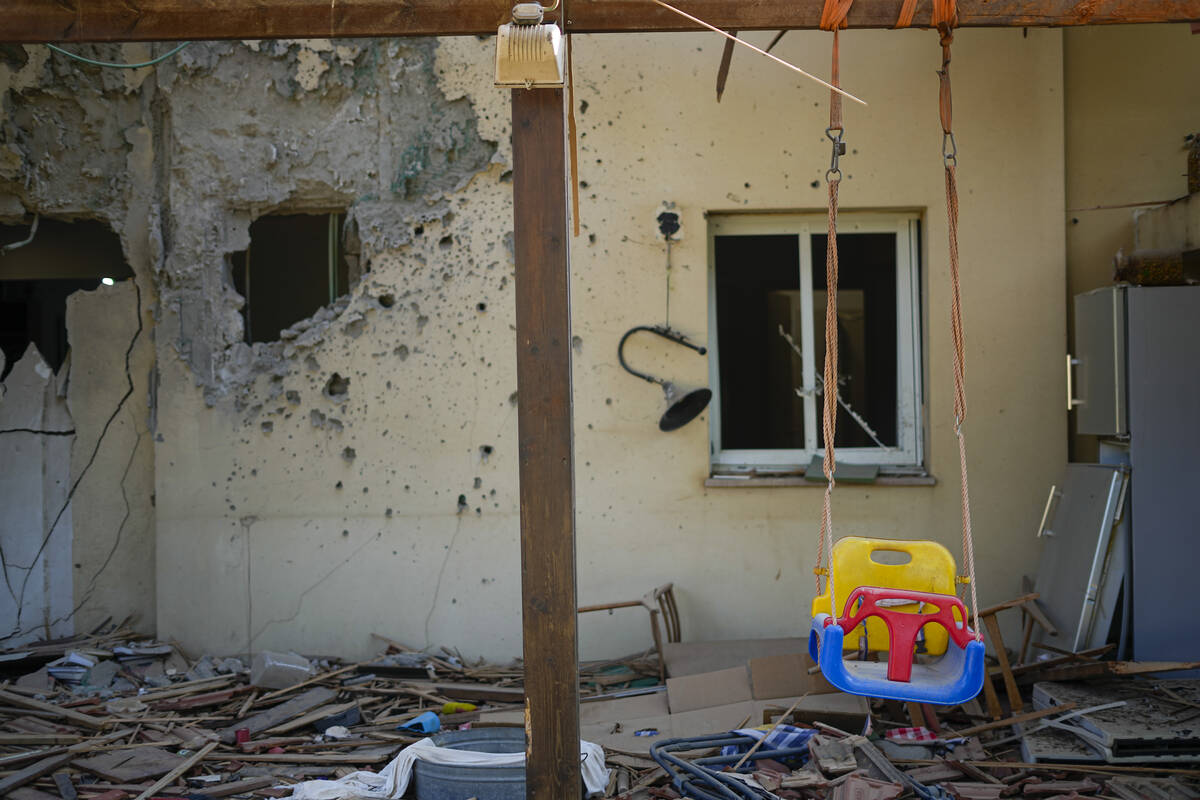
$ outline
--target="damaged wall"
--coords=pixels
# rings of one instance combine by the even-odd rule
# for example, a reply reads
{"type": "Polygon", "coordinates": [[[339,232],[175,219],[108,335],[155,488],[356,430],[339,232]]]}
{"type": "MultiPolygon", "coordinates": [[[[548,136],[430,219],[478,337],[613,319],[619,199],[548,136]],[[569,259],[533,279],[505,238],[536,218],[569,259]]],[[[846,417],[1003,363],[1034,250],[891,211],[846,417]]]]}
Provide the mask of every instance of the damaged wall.
{"type": "MultiPolygon", "coordinates": [[[[463,135],[489,147],[507,139],[508,93],[491,88],[492,42],[466,39],[378,44],[349,77],[335,55],[343,44],[213,46],[211,66],[162,79],[171,139],[171,221],[159,344],[158,559],[160,627],[197,648],[228,652],[284,647],[365,655],[375,630],[417,647],[451,642],[466,652],[510,657],[520,649],[517,469],[510,198],[505,147],[458,174],[413,153],[454,107],[473,113],[463,135]],[[346,198],[371,256],[371,270],[352,295],[270,345],[243,346],[221,258],[241,246],[249,217],[273,207],[301,208],[346,198]],[[305,63],[328,66],[314,82],[305,63]]],[[[654,214],[665,198],[679,203],[688,237],[674,249],[673,323],[702,341],[707,329],[706,210],[822,208],[827,97],[770,64],[739,58],[721,107],[710,100],[720,41],[701,35],[576,37],[584,235],[574,242],[575,373],[580,601],[631,598],[666,580],[675,580],[687,637],[803,634],[821,495],[806,489],[707,489],[707,429],[702,421],[667,437],[654,429],[662,394],[619,370],[614,349],[624,329],[661,319],[663,250],[654,238],[654,214]],[[763,618],[762,607],[790,611],[763,618]]],[[[1014,170],[1011,165],[1056,158],[1062,147],[1061,34],[1054,32],[965,31],[955,51],[972,400],[971,456],[983,603],[1011,597],[1036,557],[1037,499],[1065,456],[1063,416],[1052,413],[1062,388],[1062,178],[1055,170],[1014,170]]],[[[837,496],[839,532],[936,538],[958,550],[958,492],[951,421],[945,232],[936,104],[937,37],[916,32],[853,32],[845,36],[843,80],[873,103],[847,113],[852,151],[842,197],[845,207],[925,209],[928,463],[940,483],[922,488],[844,487],[837,496]]],[[[582,621],[585,658],[646,646],[645,619],[631,614],[582,621]]],[[[819,65],[828,58],[827,36],[795,33],[786,39],[784,56],[819,65]]],[[[668,362],[680,382],[705,382],[704,358],[668,362]]],[[[667,366],[650,347],[638,364],[667,366]]]]}
{"type": "MultiPolygon", "coordinates": [[[[119,230],[140,288],[144,327],[134,346],[133,387],[104,457],[108,497],[88,496],[112,535],[126,499],[156,505],[123,529],[120,549],[140,540],[139,559],[116,559],[155,576],[157,631],[196,651],[234,653],[273,648],[366,655],[373,630],[418,647],[447,644],[500,659],[520,653],[520,593],[508,92],[492,88],[494,42],[469,37],[445,40],[195,43],[148,77],[99,75],[25,50],[38,79],[8,94],[6,141],[38,136],[32,114],[72,112],[70,127],[94,132],[73,159],[108,160],[90,207],[119,230]],[[246,345],[228,256],[247,247],[250,221],[265,212],[346,210],[371,269],[346,297],[284,331],[279,342],[246,345]],[[151,425],[146,427],[151,337],[156,368],[151,425]]],[[[711,100],[721,40],[703,34],[575,37],[583,233],[573,244],[579,581],[581,603],[630,598],[674,580],[687,639],[804,634],[821,492],[803,488],[709,488],[706,418],[667,436],[656,431],[662,393],[620,370],[615,345],[626,328],[662,320],[664,253],[653,219],[664,199],[677,203],[687,235],[673,250],[672,323],[697,340],[707,339],[706,211],[823,209],[828,95],[765,60],[737,58],[721,106],[711,100]]],[[[1037,555],[1033,532],[1043,491],[1065,458],[1061,362],[1064,287],[1061,173],[1035,165],[1056,161],[1063,148],[1060,32],[961,31],[955,55],[973,496],[983,604],[1014,596],[1037,555]]],[[[841,487],[836,496],[838,533],[935,538],[958,550],[957,460],[951,427],[946,242],[934,71],[940,62],[935,34],[854,30],[843,37],[843,82],[872,105],[849,110],[843,207],[922,210],[927,464],[940,483],[931,487],[841,487]]],[[[5,186],[27,208],[66,209],[53,168],[54,147],[23,144],[5,186]]],[[[644,616],[635,610],[582,620],[584,658],[629,652],[649,645],[644,616]]],[[[707,381],[705,359],[667,359],[667,350],[639,342],[636,363],[694,385],[707,381]]],[[[780,45],[781,56],[818,69],[829,61],[827,34],[791,33],[780,45]]],[[[128,389],[124,374],[109,363],[103,390],[128,389]]],[[[95,443],[97,419],[71,411],[95,443]]],[[[129,346],[128,326],[103,338],[129,346]]],[[[134,58],[131,46],[95,51],[134,58]]]]}
{"type": "MultiPolygon", "coordinates": [[[[18,222],[30,212],[54,219],[99,219],[114,228],[135,278],[68,298],[67,327],[71,354],[57,375],[47,379],[65,401],[56,411],[57,421],[76,434],[40,444],[44,452],[53,446],[57,457],[43,462],[56,506],[15,536],[27,547],[31,538],[48,553],[65,553],[65,576],[54,571],[54,585],[67,587],[47,607],[27,592],[8,593],[0,607],[13,624],[0,634],[8,644],[45,635],[47,623],[54,634],[88,630],[110,616],[116,621],[128,618],[145,628],[154,625],[154,577],[153,450],[150,444],[150,397],[154,357],[151,332],[155,293],[150,277],[157,223],[152,208],[157,185],[150,131],[154,124],[152,70],[115,73],[50,59],[45,47],[4,48],[0,58],[0,221],[18,222]],[[57,450],[69,447],[69,458],[57,450]]],[[[119,60],[146,55],[146,45],[96,47],[99,56],[119,60]]],[[[7,484],[0,506],[25,506],[28,496],[7,484]]],[[[5,481],[37,462],[3,459],[5,481]]],[[[5,402],[16,402],[10,375],[5,402]]]]}
{"type": "Polygon", "coordinates": [[[8,641],[14,645],[41,638],[51,638],[71,633],[71,509],[66,500],[73,430],[71,416],[67,409],[65,369],[56,376],[32,344],[0,385],[0,464],[7,465],[0,473],[0,562],[4,583],[0,593],[0,631],[19,633],[8,641]],[[60,530],[59,536],[47,536],[51,530],[60,530]]]}

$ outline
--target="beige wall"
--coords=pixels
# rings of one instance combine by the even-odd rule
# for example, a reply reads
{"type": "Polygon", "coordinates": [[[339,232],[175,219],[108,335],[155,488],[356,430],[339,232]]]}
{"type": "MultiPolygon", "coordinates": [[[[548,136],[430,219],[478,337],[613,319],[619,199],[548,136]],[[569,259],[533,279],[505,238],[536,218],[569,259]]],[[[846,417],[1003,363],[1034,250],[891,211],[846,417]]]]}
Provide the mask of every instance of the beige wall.
{"type": "MultiPolygon", "coordinates": [[[[520,653],[520,609],[512,267],[505,237],[511,230],[511,187],[498,163],[452,198],[453,221],[429,224],[416,243],[375,256],[369,277],[322,341],[291,351],[284,377],[260,376],[249,391],[207,408],[192,374],[161,335],[157,488],[158,629],[196,650],[234,652],[278,646],[355,656],[372,650],[372,630],[416,646],[451,644],[470,654],[504,657],[520,653]],[[348,396],[332,402],[320,390],[333,370],[352,379],[348,396]],[[387,291],[401,300],[388,310],[373,300],[387,291]],[[362,318],[362,335],[341,333],[344,323],[362,318]],[[313,410],[342,424],[314,427],[313,410]],[[300,405],[289,406],[284,391],[300,392],[300,405]]],[[[705,212],[727,210],[820,209],[825,189],[811,187],[828,165],[826,93],[770,63],[738,53],[722,104],[712,98],[721,43],[715,36],[679,35],[576,37],[577,99],[589,105],[579,117],[583,236],[573,243],[579,597],[582,603],[631,598],[668,579],[677,587],[685,637],[693,639],[805,634],[821,492],[808,488],[706,489],[708,416],[669,436],[655,429],[662,393],[620,370],[614,350],[623,330],[662,320],[664,252],[655,239],[654,215],[663,200],[679,204],[686,237],[675,249],[671,323],[698,339],[707,338],[705,212]]],[[[1066,457],[1061,360],[1064,343],[1063,98],[1060,32],[961,31],[954,47],[955,117],[960,155],[961,233],[971,415],[968,427],[981,603],[1008,599],[1035,565],[1038,500],[1066,457]]],[[[854,32],[843,35],[843,83],[871,103],[848,109],[843,208],[921,208],[926,332],[927,463],[939,485],[919,488],[842,487],[835,496],[837,534],[937,538],[957,552],[960,537],[957,462],[951,422],[946,237],[935,75],[940,56],[934,33],[854,32]]],[[[441,43],[436,67],[443,91],[471,99],[484,135],[505,138],[508,94],[491,88],[492,43],[466,38],[441,43]]],[[[649,644],[643,614],[632,612],[582,621],[584,658],[629,652],[649,644]]],[[[707,380],[706,362],[650,343],[638,344],[637,363],[695,384],[707,380]]],[[[792,32],[777,52],[821,73],[828,69],[828,35],[792,32]]]]}
{"type": "MultiPolygon", "coordinates": [[[[1112,258],[1118,249],[1132,250],[1134,208],[1097,209],[1093,207],[1173,199],[1186,194],[1186,135],[1200,132],[1200,41],[1186,24],[1080,28],[1065,30],[1063,46],[1066,120],[1067,278],[1069,315],[1072,295],[1112,283],[1112,258]]],[[[1094,437],[1077,437],[1073,458],[1082,462],[1097,458],[1094,437]]]]}

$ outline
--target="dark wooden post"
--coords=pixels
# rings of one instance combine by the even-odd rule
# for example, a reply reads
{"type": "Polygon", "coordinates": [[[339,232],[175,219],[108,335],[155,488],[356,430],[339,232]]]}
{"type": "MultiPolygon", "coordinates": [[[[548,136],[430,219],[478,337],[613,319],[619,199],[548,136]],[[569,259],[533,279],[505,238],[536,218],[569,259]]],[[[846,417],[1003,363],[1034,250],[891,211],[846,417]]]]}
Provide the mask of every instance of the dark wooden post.
{"type": "Polygon", "coordinates": [[[554,89],[513,90],[512,121],[520,502],[527,751],[527,797],[531,800],[567,800],[580,797],[577,622],[576,609],[570,302],[564,91],[554,89]]]}

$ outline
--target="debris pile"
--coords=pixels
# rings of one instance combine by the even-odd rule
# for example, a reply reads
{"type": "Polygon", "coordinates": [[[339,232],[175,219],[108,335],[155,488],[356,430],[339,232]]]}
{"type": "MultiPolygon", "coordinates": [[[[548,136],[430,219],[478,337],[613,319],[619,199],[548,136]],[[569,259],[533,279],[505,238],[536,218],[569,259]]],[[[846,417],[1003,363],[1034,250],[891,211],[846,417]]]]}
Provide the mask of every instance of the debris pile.
{"type": "MultiPolygon", "coordinates": [[[[582,737],[603,746],[608,780],[603,796],[631,800],[655,798],[788,798],[888,800],[904,797],[973,800],[1014,797],[1181,800],[1200,796],[1200,680],[1158,680],[1138,674],[1181,665],[1134,665],[1098,660],[1103,653],[1055,654],[1030,664],[993,666],[991,691],[962,706],[944,707],[851,697],[830,690],[792,639],[726,643],[669,643],[659,652],[584,666],[580,676],[582,737]],[[664,662],[670,678],[663,684],[658,676],[664,662]]],[[[453,650],[425,653],[378,635],[380,655],[363,663],[263,651],[251,659],[188,655],[170,641],[150,641],[119,625],[92,634],[0,652],[0,796],[26,800],[121,800],[289,797],[297,784],[384,771],[403,749],[439,731],[524,726],[524,690],[521,664],[470,663],[453,650]]]]}

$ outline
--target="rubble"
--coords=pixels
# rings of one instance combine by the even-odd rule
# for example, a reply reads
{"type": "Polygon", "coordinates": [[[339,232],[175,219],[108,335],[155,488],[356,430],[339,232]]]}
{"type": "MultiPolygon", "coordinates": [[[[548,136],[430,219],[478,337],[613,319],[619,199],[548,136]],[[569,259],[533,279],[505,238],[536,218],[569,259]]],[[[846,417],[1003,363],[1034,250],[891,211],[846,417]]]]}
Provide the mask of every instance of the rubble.
{"type": "MultiPolygon", "coordinates": [[[[1042,798],[1049,800],[1161,798],[1175,800],[1200,796],[1200,764],[1180,751],[1180,737],[1200,704],[1200,680],[1155,680],[1107,661],[1093,681],[1026,683],[1022,705],[995,721],[978,699],[958,707],[917,707],[884,700],[864,701],[865,715],[828,716],[827,708],[842,696],[806,673],[803,653],[787,653],[796,640],[739,643],[713,661],[719,643],[696,643],[694,650],[718,670],[660,680],[658,650],[622,659],[584,664],[580,676],[582,737],[603,745],[609,783],[602,796],[624,800],[707,796],[831,800],[1042,798]],[[1144,761],[1106,754],[1087,740],[1111,731],[1148,728],[1155,713],[1174,723],[1172,738],[1139,737],[1144,761]],[[1027,742],[1051,736],[1075,740],[1091,762],[1030,760],[1027,742]],[[786,663],[799,673],[774,691],[804,688],[798,697],[768,698],[767,668],[786,663]],[[745,676],[737,674],[737,646],[741,646],[745,676]],[[695,690],[712,686],[707,699],[695,690]]],[[[0,653],[0,796],[29,800],[148,800],[153,797],[228,798],[288,797],[305,780],[339,781],[351,774],[385,773],[404,749],[436,731],[524,726],[523,666],[471,662],[451,649],[423,652],[379,635],[380,655],[363,663],[289,654],[285,660],[296,670],[305,662],[304,678],[279,689],[266,688],[239,657],[190,656],[170,641],[150,641],[118,625],[101,631],[0,653]]],[[[687,645],[675,644],[672,657],[686,662],[687,645]]],[[[1088,655],[1074,654],[1071,665],[1091,665],[1088,655]]],[[[1003,670],[992,674],[1002,689],[1003,670]]]]}

